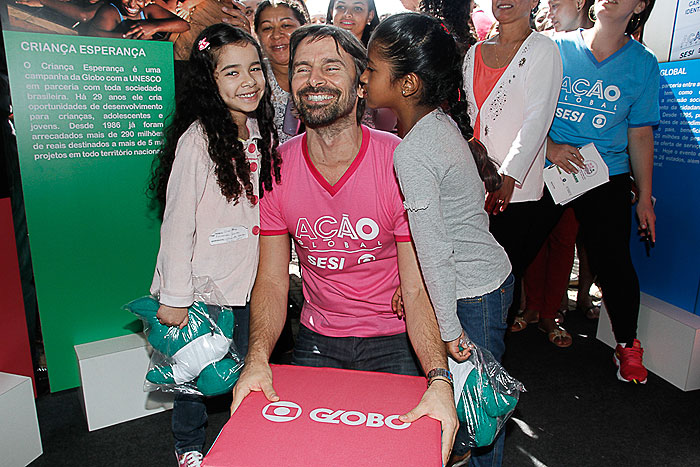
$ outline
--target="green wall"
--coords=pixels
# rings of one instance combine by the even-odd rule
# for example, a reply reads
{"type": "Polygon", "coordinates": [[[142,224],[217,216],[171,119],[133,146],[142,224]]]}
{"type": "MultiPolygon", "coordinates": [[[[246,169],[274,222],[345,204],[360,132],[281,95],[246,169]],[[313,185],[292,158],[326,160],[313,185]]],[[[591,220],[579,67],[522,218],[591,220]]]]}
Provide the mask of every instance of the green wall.
{"type": "Polygon", "coordinates": [[[161,139],[161,126],[170,111],[174,95],[172,44],[167,42],[139,41],[40,34],[4,31],[28,225],[43,336],[52,392],[80,385],[74,345],[127,334],[138,327],[133,317],[120,308],[123,304],[148,292],[157,253],[159,221],[151,210],[145,193],[152,161],[161,139]],[[75,147],[87,144],[100,147],[75,147]]]}

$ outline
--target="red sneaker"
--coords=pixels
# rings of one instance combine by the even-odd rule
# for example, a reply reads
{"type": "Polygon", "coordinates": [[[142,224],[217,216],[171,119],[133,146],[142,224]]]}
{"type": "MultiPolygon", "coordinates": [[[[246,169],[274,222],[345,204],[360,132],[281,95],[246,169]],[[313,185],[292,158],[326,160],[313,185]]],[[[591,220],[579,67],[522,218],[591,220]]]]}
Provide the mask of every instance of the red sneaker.
{"type": "Polygon", "coordinates": [[[632,347],[627,348],[617,344],[614,355],[614,361],[618,369],[617,376],[620,381],[627,382],[633,382],[636,384],[645,384],[647,381],[647,371],[643,364],[642,360],[644,351],[639,340],[635,339],[632,347]]]}

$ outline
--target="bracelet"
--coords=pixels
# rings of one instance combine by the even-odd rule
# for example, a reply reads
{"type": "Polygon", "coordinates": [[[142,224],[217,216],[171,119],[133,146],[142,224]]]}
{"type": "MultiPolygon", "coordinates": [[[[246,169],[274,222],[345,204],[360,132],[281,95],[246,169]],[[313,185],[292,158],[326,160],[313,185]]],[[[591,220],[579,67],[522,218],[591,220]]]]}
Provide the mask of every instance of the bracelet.
{"type": "Polygon", "coordinates": [[[429,388],[434,381],[442,381],[446,382],[450,386],[453,391],[454,389],[453,382],[451,381],[445,377],[441,376],[436,376],[427,381],[427,387],[429,388]]]}

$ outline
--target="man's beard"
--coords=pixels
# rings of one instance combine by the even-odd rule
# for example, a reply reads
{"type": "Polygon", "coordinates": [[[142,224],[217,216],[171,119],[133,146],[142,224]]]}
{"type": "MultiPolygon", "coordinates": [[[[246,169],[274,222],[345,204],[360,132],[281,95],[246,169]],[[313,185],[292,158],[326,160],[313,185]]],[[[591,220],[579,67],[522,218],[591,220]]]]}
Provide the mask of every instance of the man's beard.
{"type": "Polygon", "coordinates": [[[314,88],[310,86],[306,86],[293,95],[295,105],[300,115],[303,122],[310,127],[317,127],[329,125],[350,114],[354,109],[357,98],[357,90],[353,88],[346,98],[342,99],[342,94],[339,90],[328,87],[322,87],[314,88]],[[333,103],[329,104],[315,105],[302,98],[306,93],[326,94],[338,97],[333,103]]]}

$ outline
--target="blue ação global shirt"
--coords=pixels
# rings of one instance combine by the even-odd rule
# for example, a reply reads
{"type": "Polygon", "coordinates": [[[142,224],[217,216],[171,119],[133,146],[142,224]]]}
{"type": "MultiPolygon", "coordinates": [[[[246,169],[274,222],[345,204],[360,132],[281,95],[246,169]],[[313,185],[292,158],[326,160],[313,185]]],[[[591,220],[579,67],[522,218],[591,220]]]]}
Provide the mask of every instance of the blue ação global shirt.
{"type": "Polygon", "coordinates": [[[563,66],[563,80],[553,123],[549,135],[555,143],[580,147],[593,142],[607,165],[611,176],[629,172],[628,139],[627,132],[629,128],[659,125],[659,84],[660,76],[658,62],[650,50],[632,38],[615,53],[600,63],[586,44],[581,34],[582,29],[553,37],[560,50],[563,66]]]}

